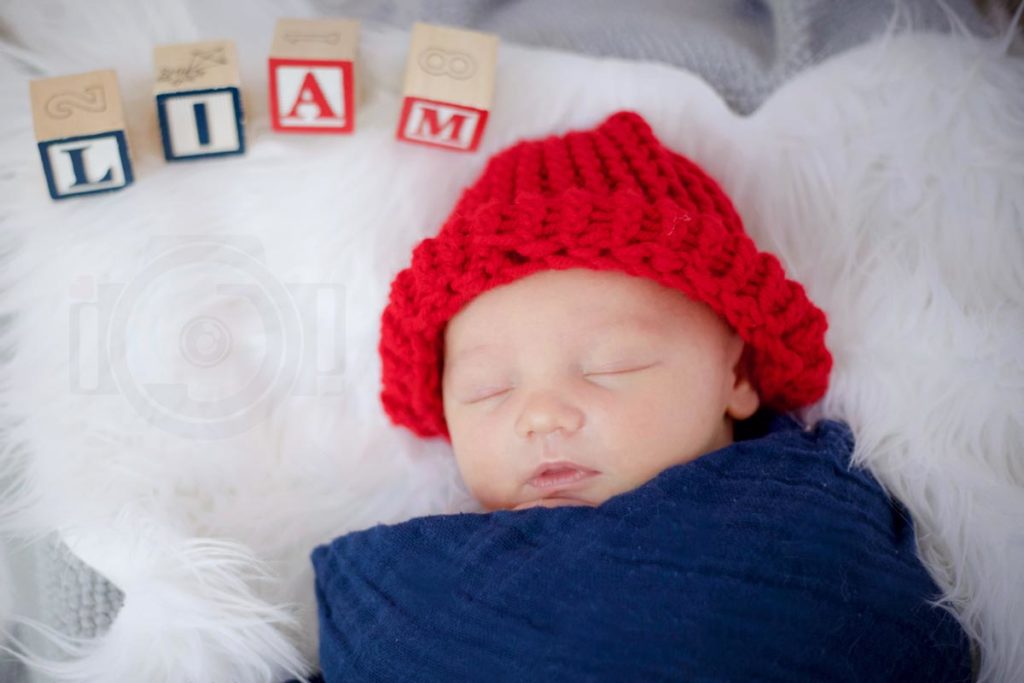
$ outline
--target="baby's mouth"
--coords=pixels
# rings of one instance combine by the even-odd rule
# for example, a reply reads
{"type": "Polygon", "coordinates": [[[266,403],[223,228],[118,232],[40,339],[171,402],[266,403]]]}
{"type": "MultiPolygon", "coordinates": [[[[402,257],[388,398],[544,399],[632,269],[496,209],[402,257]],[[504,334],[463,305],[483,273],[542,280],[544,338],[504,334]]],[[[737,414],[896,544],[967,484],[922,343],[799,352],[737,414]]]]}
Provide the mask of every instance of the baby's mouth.
{"type": "Polygon", "coordinates": [[[557,466],[546,469],[531,479],[528,483],[535,488],[549,492],[549,496],[555,492],[577,487],[581,483],[599,474],[597,471],[573,466],[557,466]]]}

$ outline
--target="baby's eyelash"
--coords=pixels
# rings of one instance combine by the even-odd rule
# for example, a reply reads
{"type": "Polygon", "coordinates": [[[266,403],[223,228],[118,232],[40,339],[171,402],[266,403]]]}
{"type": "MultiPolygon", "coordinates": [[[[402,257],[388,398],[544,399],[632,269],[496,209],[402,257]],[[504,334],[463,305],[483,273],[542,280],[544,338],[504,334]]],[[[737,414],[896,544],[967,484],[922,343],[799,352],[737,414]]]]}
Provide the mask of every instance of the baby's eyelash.
{"type": "Polygon", "coordinates": [[[511,390],[511,387],[508,387],[492,393],[486,394],[468,401],[470,404],[479,402],[493,398],[501,395],[506,393],[511,390]]]}
{"type": "Polygon", "coordinates": [[[637,371],[640,368],[626,368],[628,369],[616,370],[594,371],[586,373],[585,372],[585,376],[593,376],[625,374],[637,371]]]}
{"type": "Polygon", "coordinates": [[[616,370],[600,370],[584,373],[585,376],[600,375],[610,375],[625,374],[647,369],[659,364],[656,362],[645,365],[616,370]]]}

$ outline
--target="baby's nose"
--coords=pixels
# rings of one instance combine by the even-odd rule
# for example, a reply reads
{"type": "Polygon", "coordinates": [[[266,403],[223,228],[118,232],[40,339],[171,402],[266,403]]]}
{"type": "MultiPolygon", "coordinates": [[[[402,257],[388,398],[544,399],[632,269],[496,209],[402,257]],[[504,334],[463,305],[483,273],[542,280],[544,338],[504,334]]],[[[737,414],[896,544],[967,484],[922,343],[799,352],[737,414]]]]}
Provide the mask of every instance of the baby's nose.
{"type": "Polygon", "coordinates": [[[533,395],[524,406],[517,422],[516,428],[519,435],[526,439],[550,435],[560,430],[564,432],[563,436],[578,431],[584,424],[584,414],[579,407],[563,399],[549,393],[533,395]]]}

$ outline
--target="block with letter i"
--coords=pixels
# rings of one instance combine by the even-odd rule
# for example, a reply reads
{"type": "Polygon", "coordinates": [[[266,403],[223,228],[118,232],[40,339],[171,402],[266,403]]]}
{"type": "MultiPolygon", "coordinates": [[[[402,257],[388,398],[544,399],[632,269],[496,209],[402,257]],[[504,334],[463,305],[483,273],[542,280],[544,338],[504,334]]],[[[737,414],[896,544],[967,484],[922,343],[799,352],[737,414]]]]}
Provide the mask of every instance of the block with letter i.
{"type": "Polygon", "coordinates": [[[57,199],[125,188],[133,180],[122,105],[115,72],[110,69],[29,81],[34,128],[44,172],[51,197],[57,199]]]}
{"type": "Polygon", "coordinates": [[[244,119],[237,54],[233,41],[221,40],[158,46],[154,50],[156,77],[154,92],[165,158],[170,161],[215,157],[244,153],[244,119]]]}
{"type": "Polygon", "coordinates": [[[357,92],[355,70],[359,33],[359,21],[340,19],[279,19],[276,25],[269,61],[269,108],[272,127],[278,132],[316,133],[350,133],[354,131],[357,92]]]}
{"type": "Polygon", "coordinates": [[[493,34],[416,22],[413,26],[404,82],[402,111],[396,137],[401,140],[471,152],[477,148],[485,127],[493,99],[499,37],[493,34]]]}

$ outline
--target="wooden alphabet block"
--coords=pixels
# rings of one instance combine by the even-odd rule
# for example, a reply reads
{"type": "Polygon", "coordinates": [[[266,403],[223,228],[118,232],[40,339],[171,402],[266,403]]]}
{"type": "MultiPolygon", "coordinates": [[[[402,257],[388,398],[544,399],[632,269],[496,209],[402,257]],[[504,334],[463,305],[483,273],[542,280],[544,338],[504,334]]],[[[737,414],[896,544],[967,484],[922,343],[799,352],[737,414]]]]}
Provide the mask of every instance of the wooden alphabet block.
{"type": "Polygon", "coordinates": [[[475,151],[482,136],[493,100],[499,38],[493,34],[416,22],[413,26],[403,91],[404,99],[396,137],[401,140],[465,151],[475,151]]]}
{"type": "Polygon", "coordinates": [[[156,77],[154,92],[165,158],[170,161],[213,157],[245,153],[244,119],[237,54],[234,43],[226,39],[183,44],[156,46],[154,50],[156,77]]]}
{"type": "Polygon", "coordinates": [[[29,82],[35,134],[50,195],[56,199],[121,189],[130,184],[133,180],[122,105],[115,72],[110,69],[65,76],[33,80],[29,82]]]}
{"type": "Polygon", "coordinates": [[[359,35],[359,21],[339,19],[279,19],[276,25],[269,61],[269,108],[272,128],[279,132],[318,133],[350,133],[354,131],[356,94],[355,67],[359,35]]]}

